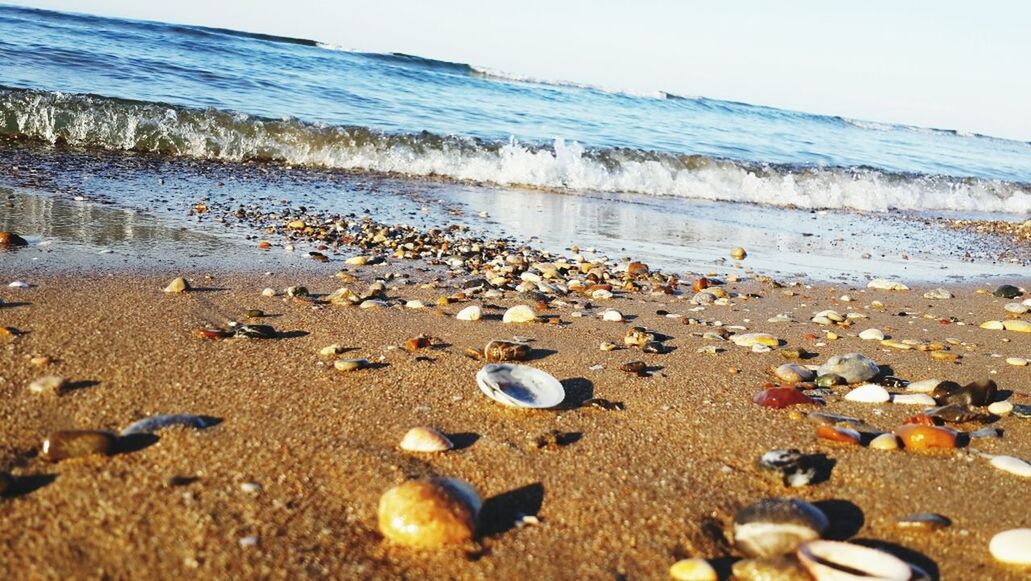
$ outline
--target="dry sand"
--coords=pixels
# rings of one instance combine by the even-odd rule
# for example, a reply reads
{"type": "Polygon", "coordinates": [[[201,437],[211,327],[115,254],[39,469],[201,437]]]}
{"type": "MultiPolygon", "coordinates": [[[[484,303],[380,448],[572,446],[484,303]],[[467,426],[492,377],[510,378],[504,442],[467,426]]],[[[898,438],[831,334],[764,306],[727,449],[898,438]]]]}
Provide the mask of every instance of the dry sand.
{"type": "MultiPolygon", "coordinates": [[[[33,289],[1,289],[0,325],[16,328],[22,335],[0,349],[0,464],[19,478],[18,489],[0,502],[0,568],[14,578],[252,578],[663,578],[674,561],[689,555],[713,559],[724,572],[739,553],[725,542],[735,510],[764,497],[788,495],[818,502],[833,520],[830,537],[874,542],[947,579],[1024,579],[1028,573],[992,562],[987,542],[999,530],[1030,526],[1027,480],[1002,472],[963,450],[921,453],[845,447],[816,439],[814,425],[788,410],[762,409],[751,401],[783,359],[778,352],[759,354],[726,342],[717,356],[695,352],[710,342],[692,334],[711,329],[656,314],[657,309],[769,333],[819,355],[804,363],[819,363],[834,354],[860,350],[904,379],[996,380],[1015,403],[1031,403],[1031,368],[1006,365],[1003,357],[1031,355],[1031,335],[977,328],[982,320],[1005,318],[1004,300],[962,288],[951,301],[922,300],[923,288],[898,293],[828,286],[771,289],[754,281],[727,285],[727,291],[761,295],[691,313],[687,298],[639,297],[601,302],[635,318],[626,324],[570,316],[571,309],[554,309],[565,325],[500,323],[501,308],[487,308],[488,320],[464,322],[426,310],[317,307],[260,296],[261,288],[303,284],[317,294],[338,288],[333,262],[298,276],[185,272],[199,291],[169,296],[160,290],[178,272],[108,275],[73,273],[6,272],[3,279],[25,278],[33,289]],[[420,551],[389,545],[376,530],[376,506],[382,492],[406,479],[430,475],[454,476],[472,483],[485,500],[478,548],[420,551]],[[526,411],[504,408],[481,394],[472,378],[482,364],[463,355],[464,348],[515,335],[533,338],[534,364],[562,380],[569,395],[561,410],[526,411]],[[194,413],[219,417],[223,423],[205,430],[168,429],[155,444],[133,452],[49,464],[35,457],[46,434],[60,428],[120,429],[143,416],[160,413],[194,413]],[[788,490],[756,469],[756,458],[772,447],[824,453],[836,461],[829,482],[788,490]],[[890,350],[853,335],[875,325],[899,339],[960,339],[977,347],[954,347],[964,355],[959,364],[931,361],[926,352],[890,350]],[[274,340],[204,340],[192,333],[206,322],[222,324],[256,307],[283,336],[274,340]],[[432,425],[453,436],[460,449],[437,455],[410,455],[396,449],[405,430],[416,425],[432,425]],[[628,324],[642,325],[671,336],[669,354],[642,354],[636,350],[599,351],[600,341],[620,342],[628,324]],[[807,320],[822,308],[855,309],[870,316],[822,346],[804,336],[827,330],[807,320]],[[342,375],[319,360],[316,350],[333,342],[354,349],[345,355],[381,361],[380,367],[342,375]],[[897,518],[925,510],[951,517],[953,526],[930,534],[896,529],[897,518]],[[49,372],[67,377],[76,389],[55,398],[28,393],[27,383],[49,372]],[[422,332],[440,338],[444,345],[415,354],[390,347],[422,332]],[[655,369],[650,378],[627,375],[618,365],[641,358],[655,369]],[[606,411],[577,405],[591,396],[625,403],[625,411],[606,411]],[[558,430],[565,445],[538,450],[533,439],[558,430]],[[536,515],[540,524],[515,527],[519,514],[536,515]],[[29,363],[36,354],[54,358],[44,370],[29,363]],[[766,323],[783,311],[802,323],[766,323]],[[240,488],[249,481],[261,485],[256,493],[240,488]],[[886,304],[883,310],[866,308],[875,298],[886,304]],[[951,315],[968,325],[940,324],[951,315]],[[857,302],[836,301],[848,291],[857,302]]],[[[974,441],[977,449],[1031,459],[1031,420],[1005,416],[996,423],[1004,438],[974,441]]],[[[824,411],[853,415],[887,431],[921,409],[912,406],[859,404],[831,399],[824,411]]],[[[388,296],[427,301],[445,293],[410,285],[390,289],[388,296]]],[[[358,270],[367,283],[376,273],[404,271],[395,265],[358,270]]],[[[508,307],[519,300],[507,298],[485,303],[508,307]]],[[[466,304],[443,307],[451,316],[466,304]]]]}

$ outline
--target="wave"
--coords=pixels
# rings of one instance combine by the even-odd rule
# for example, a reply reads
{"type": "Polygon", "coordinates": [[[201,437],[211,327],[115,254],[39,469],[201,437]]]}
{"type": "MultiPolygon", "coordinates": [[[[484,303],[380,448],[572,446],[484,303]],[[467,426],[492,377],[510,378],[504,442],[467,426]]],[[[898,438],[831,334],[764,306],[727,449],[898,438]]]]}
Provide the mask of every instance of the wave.
{"type": "Polygon", "coordinates": [[[546,86],[573,88],[593,91],[623,96],[660,99],[685,100],[690,99],[660,90],[650,91],[638,91],[612,88],[599,85],[546,79],[484,67],[469,65],[473,76],[505,82],[525,83],[546,86]]]}
{"type": "Polygon", "coordinates": [[[273,161],[296,165],[379,172],[578,192],[627,193],[808,208],[847,208],[867,211],[908,210],[945,210],[1031,214],[1031,185],[997,180],[889,173],[875,168],[847,168],[753,164],[695,155],[623,149],[593,149],[561,139],[544,145],[440,135],[430,133],[394,134],[363,127],[330,126],[291,119],[271,119],[215,109],[201,109],[88,95],[64,94],[26,89],[0,88],[0,135],[23,137],[54,144],[151,153],[230,162],[273,161]]]}

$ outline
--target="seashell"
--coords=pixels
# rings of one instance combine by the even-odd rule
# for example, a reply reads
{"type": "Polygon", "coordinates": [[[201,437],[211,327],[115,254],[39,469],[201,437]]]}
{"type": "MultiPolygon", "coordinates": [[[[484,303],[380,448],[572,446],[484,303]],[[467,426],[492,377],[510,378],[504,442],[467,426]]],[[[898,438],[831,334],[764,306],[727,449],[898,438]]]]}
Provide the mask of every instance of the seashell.
{"type": "Polygon", "coordinates": [[[990,404],[987,408],[988,412],[995,415],[1002,416],[1010,414],[1013,408],[1013,404],[1007,401],[1001,401],[990,404]]]}
{"type": "Polygon", "coordinates": [[[747,257],[747,253],[745,249],[741,247],[735,247],[731,249],[730,254],[731,257],[736,260],[742,260],[747,257]]]}
{"type": "Polygon", "coordinates": [[[815,378],[815,374],[808,369],[800,365],[791,363],[786,363],[781,365],[774,370],[774,375],[782,381],[792,384],[811,381],[815,378]]]}
{"type": "Polygon", "coordinates": [[[1031,478],[1031,464],[1016,457],[1004,455],[996,455],[991,458],[990,462],[992,466],[1000,470],[1025,478],[1031,478]]]}
{"type": "Polygon", "coordinates": [[[882,279],[873,279],[868,283],[867,288],[880,290],[901,291],[909,290],[909,287],[901,283],[882,279]]]}
{"type": "Polygon", "coordinates": [[[476,321],[481,319],[482,315],[482,308],[477,305],[471,305],[458,312],[455,317],[457,320],[468,321],[476,321]]]}
{"type": "Polygon", "coordinates": [[[604,312],[602,318],[604,321],[615,322],[619,322],[623,321],[623,315],[618,311],[613,309],[609,309],[604,312]]]}
{"type": "Polygon", "coordinates": [[[613,343],[605,341],[601,343],[599,347],[601,351],[612,351],[616,349],[617,345],[613,343]]]}
{"type": "Polygon", "coordinates": [[[929,449],[950,449],[956,447],[956,433],[949,429],[940,427],[914,424],[908,424],[896,429],[895,432],[902,441],[906,449],[920,450],[929,449]]]}
{"type": "Polygon", "coordinates": [[[332,304],[337,305],[347,306],[359,304],[361,302],[361,298],[355,293],[347,287],[341,287],[326,297],[327,301],[332,304]]]}
{"type": "Polygon", "coordinates": [[[499,340],[492,340],[485,345],[483,352],[484,359],[489,362],[521,361],[526,359],[532,350],[527,343],[499,340]]]}
{"type": "Polygon", "coordinates": [[[644,353],[661,354],[666,352],[666,347],[661,343],[657,341],[649,341],[642,345],[640,350],[644,353]]]}
{"type": "Polygon", "coordinates": [[[632,327],[626,331],[624,338],[624,344],[628,346],[641,346],[650,341],[654,340],[654,335],[650,333],[643,327],[632,327]]]}
{"type": "Polygon", "coordinates": [[[427,337],[420,335],[420,336],[408,339],[404,342],[403,347],[406,350],[412,352],[422,349],[428,348],[432,345],[431,340],[427,337]]]}
{"type": "Polygon", "coordinates": [[[747,333],[747,334],[731,336],[731,340],[738,346],[749,347],[756,345],[763,345],[769,347],[775,347],[779,345],[779,340],[772,335],[764,333],[747,333]]]}
{"type": "Polygon", "coordinates": [[[1025,358],[1019,357],[1009,357],[1005,359],[1006,363],[1013,366],[1019,366],[1021,367],[1029,365],[1029,360],[1025,358]]]}
{"type": "Polygon", "coordinates": [[[182,277],[177,277],[170,282],[163,290],[167,293],[181,293],[190,290],[191,288],[187,281],[182,277]]]}
{"type": "Polygon", "coordinates": [[[385,492],[381,497],[378,508],[378,524],[381,532],[389,541],[408,546],[432,548],[469,542],[475,538],[478,517],[482,502],[475,490],[468,484],[458,479],[446,478],[435,478],[426,480],[410,480],[385,492]]]}
{"type": "Polygon", "coordinates": [[[876,579],[880,581],[909,581],[912,573],[909,565],[897,557],[876,549],[839,541],[815,540],[801,544],[796,553],[801,563],[816,581],[858,581],[862,579],[876,579]]]}
{"type": "Polygon", "coordinates": [[[868,445],[871,448],[881,450],[895,450],[899,449],[899,442],[897,436],[892,433],[883,433],[873,438],[868,445]]]}
{"type": "Polygon", "coordinates": [[[942,288],[938,288],[924,293],[922,298],[937,300],[946,300],[952,298],[952,293],[946,289],[942,288]]]}
{"type": "Polygon", "coordinates": [[[1031,333],[1031,322],[1020,320],[1007,320],[1003,322],[1003,328],[1008,331],[1012,331],[1026,333],[1031,333]]]}
{"type": "Polygon", "coordinates": [[[844,321],[846,319],[841,314],[834,310],[825,310],[815,314],[812,320],[819,319],[825,319],[831,322],[831,323],[844,321]]]}
{"type": "Polygon", "coordinates": [[[998,391],[996,383],[992,380],[972,382],[962,387],[955,383],[947,381],[940,383],[930,394],[939,405],[959,404],[965,406],[982,406],[991,403],[998,391]]]}
{"type": "Polygon", "coordinates": [[[342,359],[334,361],[334,368],[339,371],[346,372],[363,369],[369,366],[370,362],[365,359],[342,359]]]}
{"type": "Polygon", "coordinates": [[[63,392],[67,385],[67,380],[61,376],[53,375],[48,375],[36,379],[28,385],[28,389],[31,393],[38,394],[59,395],[63,392]]]}
{"type": "Polygon", "coordinates": [[[885,388],[876,384],[865,384],[855,388],[845,395],[843,398],[849,401],[864,403],[883,403],[888,401],[892,398],[885,388]]]}
{"type": "Polygon", "coordinates": [[[934,390],[942,381],[937,379],[928,379],[909,383],[905,388],[906,391],[922,393],[932,393],[934,390]]]}
{"type": "Polygon", "coordinates": [[[276,331],[271,325],[237,325],[233,327],[232,333],[234,337],[263,339],[272,339],[278,336],[276,331]]]}
{"type": "Polygon", "coordinates": [[[817,375],[835,374],[844,378],[847,383],[852,384],[868,380],[876,376],[879,372],[879,368],[873,360],[866,356],[859,353],[848,353],[841,355],[833,356],[817,369],[817,375]]]}
{"type": "Polygon", "coordinates": [[[1010,299],[1016,298],[1022,295],[1023,293],[1019,288],[1012,285],[1005,284],[998,287],[992,294],[996,297],[1010,299]]]}
{"type": "Polygon", "coordinates": [[[647,374],[647,364],[642,361],[630,361],[620,366],[621,370],[628,373],[633,373],[642,377],[647,374]]]}
{"type": "Polygon", "coordinates": [[[526,305],[518,305],[507,309],[503,316],[503,323],[526,323],[535,321],[537,317],[532,308],[526,305]]]}
{"type": "Polygon", "coordinates": [[[116,450],[117,436],[111,432],[94,430],[66,430],[53,433],[43,442],[40,455],[44,460],[55,462],[67,459],[92,455],[112,455],[116,450]]]}
{"type": "Polygon", "coordinates": [[[945,516],[935,513],[922,512],[906,516],[900,519],[896,522],[896,526],[902,529],[928,532],[943,529],[951,526],[951,520],[945,516]]]}
{"type": "Polygon", "coordinates": [[[277,293],[275,289],[268,287],[266,288],[265,288],[261,291],[261,295],[267,297],[272,297],[276,296],[277,293]]]}
{"type": "Polygon", "coordinates": [[[399,445],[400,449],[410,452],[430,453],[447,451],[454,448],[454,444],[442,433],[430,427],[417,426],[410,429],[405,435],[399,445]]]}
{"type": "Polygon", "coordinates": [[[548,373],[530,366],[510,364],[490,364],[483,367],[476,375],[477,384],[486,395],[498,402],[508,406],[530,408],[550,408],[561,404],[565,397],[564,389],[560,382],[548,373]]]}
{"type": "Polygon", "coordinates": [[[927,394],[921,393],[912,393],[908,394],[900,394],[892,395],[891,399],[892,403],[903,405],[911,405],[934,406],[936,403],[933,397],[927,394]]]}
{"type": "Polygon", "coordinates": [[[779,556],[792,552],[802,543],[816,539],[827,529],[829,522],[826,516],[815,506],[799,499],[783,498],[768,498],[744,507],[734,516],[734,539],[737,546],[748,556],[764,558],[779,556]]]}
{"type": "Polygon", "coordinates": [[[759,393],[753,398],[753,402],[761,406],[779,409],[793,405],[806,404],[816,404],[816,401],[795,388],[768,388],[759,393]]]}
{"type": "Polygon", "coordinates": [[[857,446],[861,444],[861,434],[857,431],[852,429],[826,425],[817,426],[817,436],[822,439],[857,446]]]}
{"type": "Polygon", "coordinates": [[[764,453],[757,463],[760,468],[774,474],[785,486],[794,487],[806,486],[816,480],[820,480],[827,476],[827,460],[821,455],[810,455],[802,454],[798,449],[775,449],[764,453]]]}
{"type": "Polygon", "coordinates": [[[1016,314],[1023,314],[1029,311],[1029,307],[1021,303],[1008,303],[1004,305],[1004,309],[1008,312],[1016,314]]]}
{"type": "Polygon", "coordinates": [[[884,333],[879,329],[874,328],[870,328],[863,331],[859,333],[859,338],[866,340],[883,341],[885,337],[884,333]]]}
{"type": "Polygon", "coordinates": [[[707,560],[699,558],[693,558],[680,560],[670,567],[669,572],[670,578],[676,581],[717,581],[718,577],[717,572],[707,560]]]}
{"type": "Polygon", "coordinates": [[[421,309],[425,308],[425,304],[419,300],[410,300],[405,303],[405,308],[412,309],[421,309]]]}
{"type": "Polygon", "coordinates": [[[186,414],[167,414],[151,416],[134,422],[122,430],[120,435],[124,437],[139,434],[149,434],[165,428],[177,426],[189,427],[202,430],[215,425],[219,422],[216,418],[186,414]]]}
{"type": "Polygon", "coordinates": [[[990,542],[989,547],[990,552],[995,559],[1003,563],[1026,566],[1031,564],[1031,527],[1004,531],[994,535],[990,542]]]}
{"type": "Polygon", "coordinates": [[[796,581],[800,579],[807,579],[808,575],[799,562],[792,556],[779,556],[774,558],[756,559],[742,559],[735,562],[732,566],[733,579],[740,581],[796,581]]]}
{"type": "Polygon", "coordinates": [[[862,419],[842,415],[823,412],[812,412],[807,415],[807,419],[819,425],[828,425],[845,424],[857,426],[866,426],[866,424],[862,419]]]}

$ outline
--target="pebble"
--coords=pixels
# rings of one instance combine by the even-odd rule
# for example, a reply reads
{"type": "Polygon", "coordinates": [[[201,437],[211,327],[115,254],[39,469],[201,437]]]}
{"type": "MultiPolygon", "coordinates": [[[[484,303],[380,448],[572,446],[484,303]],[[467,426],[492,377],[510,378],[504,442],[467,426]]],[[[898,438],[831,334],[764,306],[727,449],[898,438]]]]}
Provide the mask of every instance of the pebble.
{"type": "Polygon", "coordinates": [[[873,279],[868,283],[867,288],[873,289],[895,291],[904,291],[909,290],[909,287],[899,282],[889,281],[885,279],[873,279]]]}
{"type": "Polygon", "coordinates": [[[682,559],[670,566],[669,573],[670,578],[676,581],[717,581],[718,577],[717,572],[707,560],[699,558],[682,559]]]}
{"type": "Polygon", "coordinates": [[[425,304],[419,300],[410,300],[405,303],[405,308],[412,309],[421,309],[425,308],[425,304]]]}
{"type": "Polygon", "coordinates": [[[591,298],[595,300],[601,300],[610,299],[613,297],[613,293],[611,291],[604,289],[596,289],[591,294],[591,298]]]}
{"type": "Polygon", "coordinates": [[[990,462],[992,466],[1002,471],[1007,472],[1025,478],[1031,478],[1031,464],[1021,459],[1012,456],[1004,455],[996,455],[991,458],[990,462]]]}
{"type": "Polygon", "coordinates": [[[20,280],[16,280],[8,284],[8,288],[28,289],[32,286],[28,283],[20,280]]]}
{"type": "Polygon", "coordinates": [[[67,384],[67,380],[62,377],[54,375],[49,375],[35,379],[28,385],[28,389],[31,393],[49,395],[61,395],[67,384]]]}
{"type": "Polygon", "coordinates": [[[1009,415],[1013,409],[1013,404],[1007,401],[1001,401],[990,404],[987,409],[988,409],[989,413],[1000,416],[1009,415]]]}
{"type": "Polygon", "coordinates": [[[369,366],[370,362],[366,359],[341,359],[334,362],[334,368],[339,371],[344,372],[348,372],[363,369],[369,366]]]}
{"type": "Polygon", "coordinates": [[[997,534],[991,539],[989,546],[990,553],[998,561],[1009,564],[1026,566],[1031,564],[1031,527],[1004,531],[997,534]]]}
{"type": "Polygon", "coordinates": [[[1020,320],[1007,320],[1002,323],[1004,330],[1025,333],[1031,333],[1031,322],[1020,320]]]}
{"type": "Polygon", "coordinates": [[[52,433],[42,444],[40,456],[44,460],[55,462],[67,459],[93,455],[111,455],[116,451],[117,443],[117,436],[111,432],[95,430],[65,430],[52,433]]]}
{"type": "Polygon", "coordinates": [[[876,384],[865,384],[855,388],[845,395],[844,399],[855,402],[866,403],[883,403],[890,400],[891,396],[885,388],[876,384]]]}
{"type": "Polygon", "coordinates": [[[1020,289],[1012,285],[1000,285],[992,294],[996,297],[1008,299],[1013,299],[1022,295],[1023,293],[1020,289]]]}
{"type": "Polygon", "coordinates": [[[249,535],[251,536],[246,536],[239,539],[238,544],[243,548],[255,546],[258,544],[258,537],[253,535],[249,535]]]}
{"type": "Polygon", "coordinates": [[[956,447],[956,433],[948,428],[914,424],[907,424],[895,430],[895,432],[903,442],[905,448],[914,450],[935,449],[950,449],[956,447]]]}
{"type": "Polygon", "coordinates": [[[903,405],[910,405],[933,406],[937,404],[934,398],[927,394],[923,393],[911,393],[907,394],[900,394],[892,395],[891,399],[892,403],[903,405]]]}
{"type": "Polygon", "coordinates": [[[864,340],[884,341],[885,337],[884,333],[880,330],[875,328],[871,328],[863,331],[859,333],[859,337],[864,340]]]}
{"type": "Polygon", "coordinates": [[[924,293],[923,297],[927,299],[939,300],[943,300],[950,299],[953,297],[952,293],[946,289],[942,288],[938,288],[924,293]]]}
{"type": "Polygon", "coordinates": [[[815,373],[800,365],[792,363],[785,363],[778,367],[774,372],[777,378],[786,383],[798,383],[812,381],[815,377],[815,373]]]}
{"type": "Polygon", "coordinates": [[[481,319],[482,315],[482,308],[477,305],[471,305],[458,312],[455,317],[457,320],[468,321],[477,321],[481,319]]]}
{"type": "Polygon", "coordinates": [[[510,308],[503,314],[503,323],[526,323],[536,321],[537,317],[532,308],[526,305],[518,305],[510,308]]]}
{"type": "Polygon", "coordinates": [[[857,383],[871,379],[879,373],[879,368],[873,360],[866,356],[858,353],[848,353],[831,357],[822,365],[818,368],[817,375],[824,375],[833,374],[844,378],[847,383],[857,383]]]}
{"type": "Polygon", "coordinates": [[[188,291],[191,288],[187,281],[182,277],[177,277],[170,282],[164,289],[164,292],[169,293],[180,293],[188,291]]]}
{"type": "Polygon", "coordinates": [[[905,516],[899,519],[896,523],[896,527],[906,530],[925,532],[931,532],[943,529],[948,527],[952,524],[950,519],[940,514],[927,512],[923,512],[905,516]]]}
{"type": "Polygon", "coordinates": [[[605,321],[615,322],[619,322],[623,321],[623,315],[618,311],[613,309],[609,309],[604,312],[602,318],[605,321]]]}
{"type": "Polygon", "coordinates": [[[816,431],[818,438],[857,446],[861,444],[861,435],[858,431],[851,429],[828,425],[819,425],[816,431]]]}
{"type": "Polygon", "coordinates": [[[399,445],[401,449],[409,452],[428,453],[433,453],[446,451],[454,448],[454,444],[443,434],[432,427],[418,426],[410,429],[404,436],[399,445]]]}
{"type": "Polygon", "coordinates": [[[266,288],[261,291],[261,295],[267,297],[272,297],[276,296],[277,292],[275,289],[268,287],[270,288],[266,288]]]}
{"type": "Polygon", "coordinates": [[[262,487],[260,484],[253,482],[245,482],[241,484],[241,490],[246,493],[250,494],[254,494],[260,491],[262,487]]]}
{"type": "Polygon", "coordinates": [[[764,333],[749,333],[745,334],[732,336],[731,339],[736,345],[746,347],[751,347],[755,345],[761,345],[769,347],[775,347],[779,345],[779,340],[772,335],[764,333]]]}
{"type": "Polygon", "coordinates": [[[1021,357],[1009,357],[1005,360],[1007,364],[1014,366],[1021,366],[1021,367],[1029,365],[1029,360],[1021,357]]]}
{"type": "Polygon", "coordinates": [[[990,320],[984,322],[979,325],[980,328],[988,330],[1004,330],[1003,322],[996,320],[990,320]]]}
{"type": "Polygon", "coordinates": [[[467,543],[475,539],[478,517],[482,502],[475,490],[468,484],[460,480],[449,478],[434,478],[425,480],[411,480],[388,490],[381,497],[378,508],[378,524],[381,533],[390,541],[407,546],[431,548],[467,543]]]}
{"type": "Polygon", "coordinates": [[[941,380],[935,379],[927,379],[909,383],[905,388],[906,391],[920,393],[931,393],[941,382],[941,380]]]}
{"type": "Polygon", "coordinates": [[[899,449],[899,441],[896,435],[891,433],[884,433],[875,437],[870,441],[869,446],[871,448],[881,450],[895,450],[899,449]]]}
{"type": "Polygon", "coordinates": [[[25,239],[13,232],[7,231],[0,231],[0,247],[6,247],[25,246],[29,243],[25,239]]]}
{"type": "Polygon", "coordinates": [[[612,351],[616,349],[617,345],[611,342],[602,342],[600,345],[600,351],[612,351]]]}
{"type": "Polygon", "coordinates": [[[1004,307],[1005,310],[1011,313],[1018,314],[1023,314],[1028,312],[1031,308],[1021,303],[1007,303],[1004,307]]]}
{"type": "Polygon", "coordinates": [[[731,249],[730,254],[731,257],[736,260],[742,260],[747,257],[747,253],[745,249],[741,247],[735,247],[731,249]]]}

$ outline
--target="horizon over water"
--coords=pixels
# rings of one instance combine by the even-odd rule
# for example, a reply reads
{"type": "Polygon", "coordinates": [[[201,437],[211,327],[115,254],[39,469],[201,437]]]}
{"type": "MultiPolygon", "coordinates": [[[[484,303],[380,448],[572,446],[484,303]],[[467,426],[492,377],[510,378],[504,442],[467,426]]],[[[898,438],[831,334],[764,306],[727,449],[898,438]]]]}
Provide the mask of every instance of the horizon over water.
{"type": "MultiPolygon", "coordinates": [[[[98,199],[175,218],[154,201],[166,195],[191,205],[264,162],[271,180],[252,191],[233,190],[239,201],[271,195],[339,212],[360,204],[385,213],[414,191],[438,197],[428,214],[444,221],[455,217],[441,209],[454,203],[471,210],[458,219],[488,234],[533,239],[559,250],[575,239],[606,252],[639,254],[658,264],[722,264],[728,241],[758,246],[773,242],[767,256],[749,251],[752,266],[825,276],[881,270],[932,279],[945,265],[960,274],[1002,274],[1006,266],[970,266],[957,234],[900,231],[894,215],[1024,218],[1031,213],[1031,143],[937,129],[878,123],[663,92],[643,94],[569,82],[558,82],[411,55],[356,52],[318,41],[195,26],[109,18],[0,5],[0,137],[9,144],[3,159],[52,172],[53,191],[84,191],[98,199]],[[178,183],[164,171],[137,154],[178,166],[178,183]],[[920,246],[902,260],[892,258],[907,244],[920,246]],[[14,142],[57,147],[32,153],[14,142]],[[131,168],[132,176],[106,170],[111,163],[131,168]],[[210,162],[230,169],[200,171],[195,164],[210,162]],[[867,249],[882,257],[880,262],[858,260],[867,249]],[[304,186],[288,185],[300,172],[304,186]],[[493,218],[475,218],[487,209],[493,218]]],[[[13,177],[7,187],[24,187],[24,176],[13,177]]]]}

